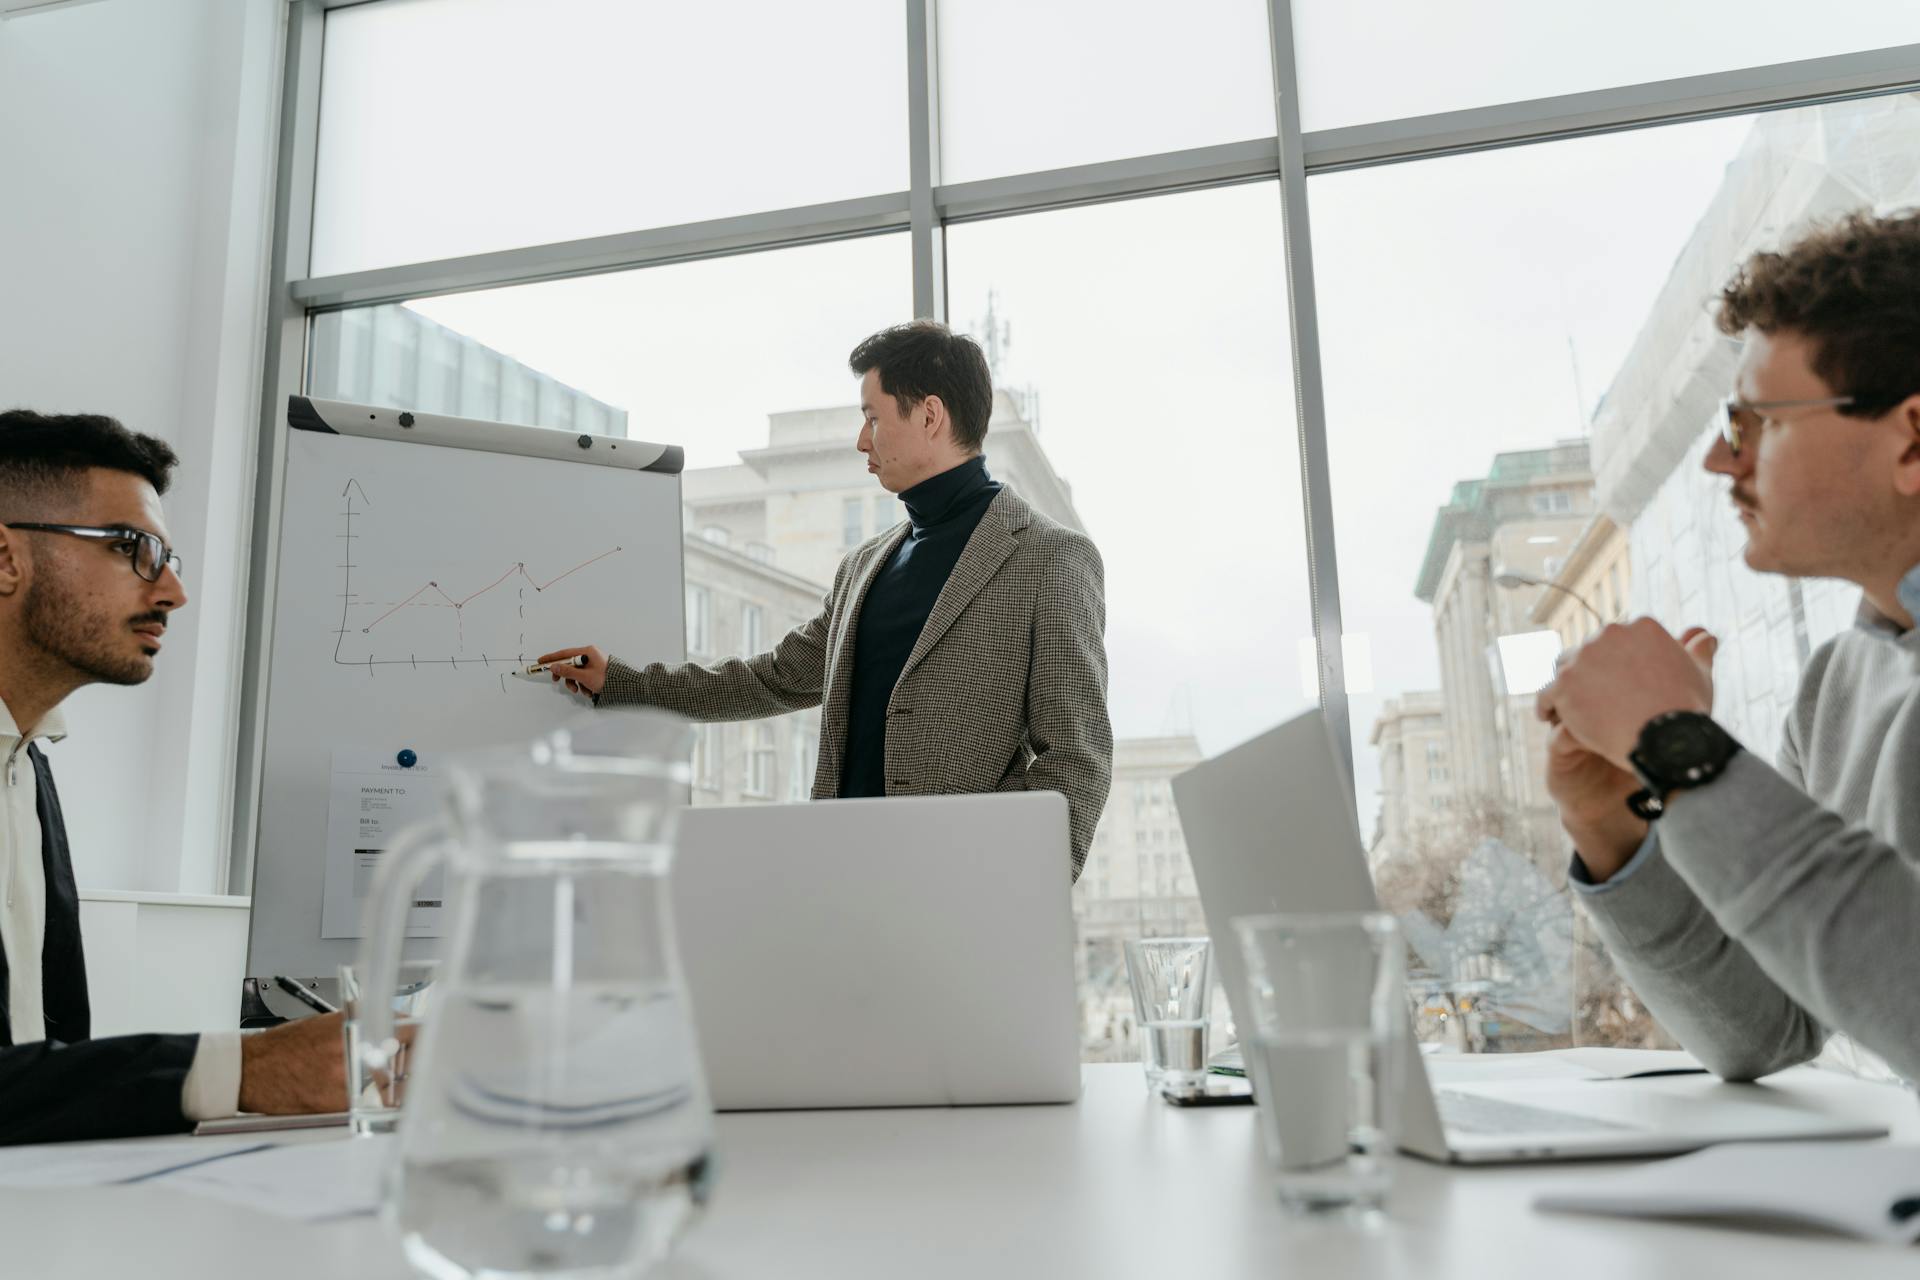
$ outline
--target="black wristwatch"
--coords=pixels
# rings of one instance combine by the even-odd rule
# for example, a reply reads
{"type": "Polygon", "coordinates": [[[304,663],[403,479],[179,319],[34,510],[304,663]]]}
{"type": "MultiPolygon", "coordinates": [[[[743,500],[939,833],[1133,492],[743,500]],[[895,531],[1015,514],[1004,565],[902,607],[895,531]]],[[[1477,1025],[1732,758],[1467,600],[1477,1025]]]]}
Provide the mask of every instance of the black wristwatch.
{"type": "Polygon", "coordinates": [[[1674,791],[1702,786],[1722,774],[1742,747],[1708,715],[1689,711],[1675,711],[1656,716],[1643,727],[1634,750],[1629,755],[1629,763],[1646,788],[1627,798],[1628,807],[1639,817],[1651,821],[1664,814],[1666,798],[1674,791]]]}

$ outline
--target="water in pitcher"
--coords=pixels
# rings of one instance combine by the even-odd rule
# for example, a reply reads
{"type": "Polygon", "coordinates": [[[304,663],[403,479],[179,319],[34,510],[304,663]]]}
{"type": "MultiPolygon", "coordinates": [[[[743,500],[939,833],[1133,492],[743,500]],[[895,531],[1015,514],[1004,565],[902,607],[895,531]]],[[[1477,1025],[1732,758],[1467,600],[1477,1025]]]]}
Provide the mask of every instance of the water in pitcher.
{"type": "Polygon", "coordinates": [[[683,1000],[673,985],[587,984],[562,990],[468,985],[436,1009],[433,1046],[446,1088],[406,1118],[415,1138],[431,1129],[433,1141],[407,1144],[396,1216],[408,1258],[425,1274],[444,1277],[603,1276],[630,1274],[666,1256],[707,1199],[711,1168],[711,1122],[683,1000]]]}

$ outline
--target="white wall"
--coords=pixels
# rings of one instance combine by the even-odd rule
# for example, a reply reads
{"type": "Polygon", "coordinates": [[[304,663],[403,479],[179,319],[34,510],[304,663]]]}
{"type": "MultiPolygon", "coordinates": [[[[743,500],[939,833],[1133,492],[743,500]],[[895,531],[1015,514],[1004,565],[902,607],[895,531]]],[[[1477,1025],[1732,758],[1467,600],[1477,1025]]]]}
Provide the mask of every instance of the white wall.
{"type": "Polygon", "coordinates": [[[243,609],[281,58],[287,14],[285,0],[103,0],[0,21],[0,406],[105,413],[170,442],[184,460],[165,505],[192,599],[173,624],[154,679],[137,689],[91,686],[68,703],[72,736],[50,752],[60,782],[79,883],[86,888],[222,892],[242,649],[243,609]]]}
{"type": "Polygon", "coordinates": [[[80,909],[94,1037],[160,1032],[173,1033],[230,1028],[236,1025],[248,938],[248,898],[83,890],[80,909]]]}

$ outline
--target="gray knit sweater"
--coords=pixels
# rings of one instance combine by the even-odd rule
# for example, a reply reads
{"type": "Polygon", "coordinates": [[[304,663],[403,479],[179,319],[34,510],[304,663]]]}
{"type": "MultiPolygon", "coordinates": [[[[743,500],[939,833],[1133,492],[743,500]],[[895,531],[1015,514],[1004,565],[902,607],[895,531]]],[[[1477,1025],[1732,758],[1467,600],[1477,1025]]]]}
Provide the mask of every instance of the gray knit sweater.
{"type": "Polygon", "coordinates": [[[1818,1055],[1830,1030],[1849,1034],[1909,1081],[1920,1081],[1920,991],[1910,984],[1920,973],[1920,628],[1903,632],[1865,605],[1857,625],[1820,648],[1804,673],[1775,768],[1743,751],[1720,778],[1697,790],[1675,793],[1647,848],[1606,884],[1575,887],[1626,979],[1672,1035],[1724,1079],[1751,1079],[1818,1055]]]}

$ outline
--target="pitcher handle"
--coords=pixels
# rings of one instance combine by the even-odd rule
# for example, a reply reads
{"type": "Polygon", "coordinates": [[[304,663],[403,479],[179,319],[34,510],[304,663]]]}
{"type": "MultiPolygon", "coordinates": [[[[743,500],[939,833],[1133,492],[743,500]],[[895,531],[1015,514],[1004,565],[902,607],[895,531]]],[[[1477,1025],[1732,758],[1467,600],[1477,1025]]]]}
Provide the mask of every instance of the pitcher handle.
{"type": "Polygon", "coordinates": [[[374,1071],[387,1071],[398,1051],[392,995],[396,988],[408,918],[417,888],[434,865],[443,859],[451,841],[451,829],[445,821],[433,820],[404,828],[380,858],[367,899],[361,955],[362,991],[355,1015],[360,1027],[359,1039],[364,1066],[374,1071]]]}

